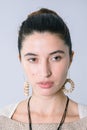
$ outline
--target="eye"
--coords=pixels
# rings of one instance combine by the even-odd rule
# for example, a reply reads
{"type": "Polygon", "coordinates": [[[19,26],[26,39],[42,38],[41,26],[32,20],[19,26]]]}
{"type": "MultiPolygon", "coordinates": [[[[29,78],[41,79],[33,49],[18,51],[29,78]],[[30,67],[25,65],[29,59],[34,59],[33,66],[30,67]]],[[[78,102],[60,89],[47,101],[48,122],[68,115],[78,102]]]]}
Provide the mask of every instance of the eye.
{"type": "Polygon", "coordinates": [[[32,63],[36,63],[37,62],[37,58],[28,58],[27,60],[32,63]]]}
{"type": "Polygon", "coordinates": [[[63,58],[60,56],[55,56],[50,59],[53,61],[59,61],[63,58]]]}

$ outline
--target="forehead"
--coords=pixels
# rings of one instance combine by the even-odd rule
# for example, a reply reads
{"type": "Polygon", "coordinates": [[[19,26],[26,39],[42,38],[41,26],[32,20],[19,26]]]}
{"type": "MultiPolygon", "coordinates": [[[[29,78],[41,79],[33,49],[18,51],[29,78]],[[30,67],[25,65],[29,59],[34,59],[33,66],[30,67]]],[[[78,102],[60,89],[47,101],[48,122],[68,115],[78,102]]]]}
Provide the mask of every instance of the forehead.
{"type": "Polygon", "coordinates": [[[45,51],[45,53],[49,51],[53,51],[61,49],[64,50],[66,50],[68,47],[60,37],[56,34],[51,33],[47,32],[40,33],[38,32],[34,32],[34,33],[28,36],[26,36],[23,42],[23,45],[22,50],[25,51],[35,51],[36,53],[45,51]]]}

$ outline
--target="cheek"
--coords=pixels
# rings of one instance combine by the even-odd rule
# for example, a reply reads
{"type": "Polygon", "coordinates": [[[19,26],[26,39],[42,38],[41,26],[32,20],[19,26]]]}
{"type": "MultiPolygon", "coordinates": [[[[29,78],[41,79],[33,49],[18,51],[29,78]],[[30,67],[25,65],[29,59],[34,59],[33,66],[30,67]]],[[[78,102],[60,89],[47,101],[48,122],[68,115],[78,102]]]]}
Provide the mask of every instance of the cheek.
{"type": "Polygon", "coordinates": [[[68,72],[69,66],[69,64],[64,64],[66,65],[62,67],[62,73],[65,77],[66,78],[68,72]]]}
{"type": "Polygon", "coordinates": [[[58,64],[58,66],[54,67],[54,71],[53,71],[55,76],[61,79],[66,78],[69,66],[68,61],[65,63],[66,62],[58,64]]]}
{"type": "Polygon", "coordinates": [[[24,71],[28,79],[30,79],[34,76],[36,75],[36,69],[37,71],[36,67],[35,67],[32,65],[30,65],[26,63],[24,63],[23,65],[22,63],[24,71]]]}
{"type": "Polygon", "coordinates": [[[61,64],[61,65],[56,68],[55,66],[56,69],[55,70],[54,77],[53,75],[55,82],[55,84],[61,88],[61,85],[62,87],[65,82],[67,75],[68,70],[68,66],[63,64],[61,64]]]}

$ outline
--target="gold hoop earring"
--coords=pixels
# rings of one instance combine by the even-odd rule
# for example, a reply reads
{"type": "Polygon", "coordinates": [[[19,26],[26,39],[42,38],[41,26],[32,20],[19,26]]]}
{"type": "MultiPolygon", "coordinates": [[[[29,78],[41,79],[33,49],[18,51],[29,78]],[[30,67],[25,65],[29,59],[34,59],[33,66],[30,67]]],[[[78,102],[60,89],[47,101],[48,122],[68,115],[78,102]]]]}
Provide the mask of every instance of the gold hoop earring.
{"type": "Polygon", "coordinates": [[[25,96],[29,96],[29,82],[25,82],[24,85],[24,94],[25,96]]]}
{"type": "Polygon", "coordinates": [[[70,79],[66,79],[65,84],[64,82],[63,92],[66,93],[71,93],[73,91],[75,87],[74,86],[74,82],[70,79]],[[64,86],[68,83],[72,84],[71,85],[71,87],[69,89],[64,86]]]}

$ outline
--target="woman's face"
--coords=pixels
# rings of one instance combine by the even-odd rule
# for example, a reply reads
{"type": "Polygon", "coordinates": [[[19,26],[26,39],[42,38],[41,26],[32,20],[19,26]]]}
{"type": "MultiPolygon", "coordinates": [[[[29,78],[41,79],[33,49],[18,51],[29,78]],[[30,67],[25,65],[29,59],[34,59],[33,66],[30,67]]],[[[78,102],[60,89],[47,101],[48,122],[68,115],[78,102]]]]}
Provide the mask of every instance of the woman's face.
{"type": "Polygon", "coordinates": [[[21,62],[28,80],[31,85],[33,90],[33,94],[40,95],[52,95],[60,91],[66,79],[67,74],[69,66],[70,66],[70,59],[69,50],[68,46],[64,44],[64,42],[58,35],[47,32],[42,33],[36,32],[34,32],[34,33],[26,37],[23,42],[23,46],[21,50],[21,62]]]}

